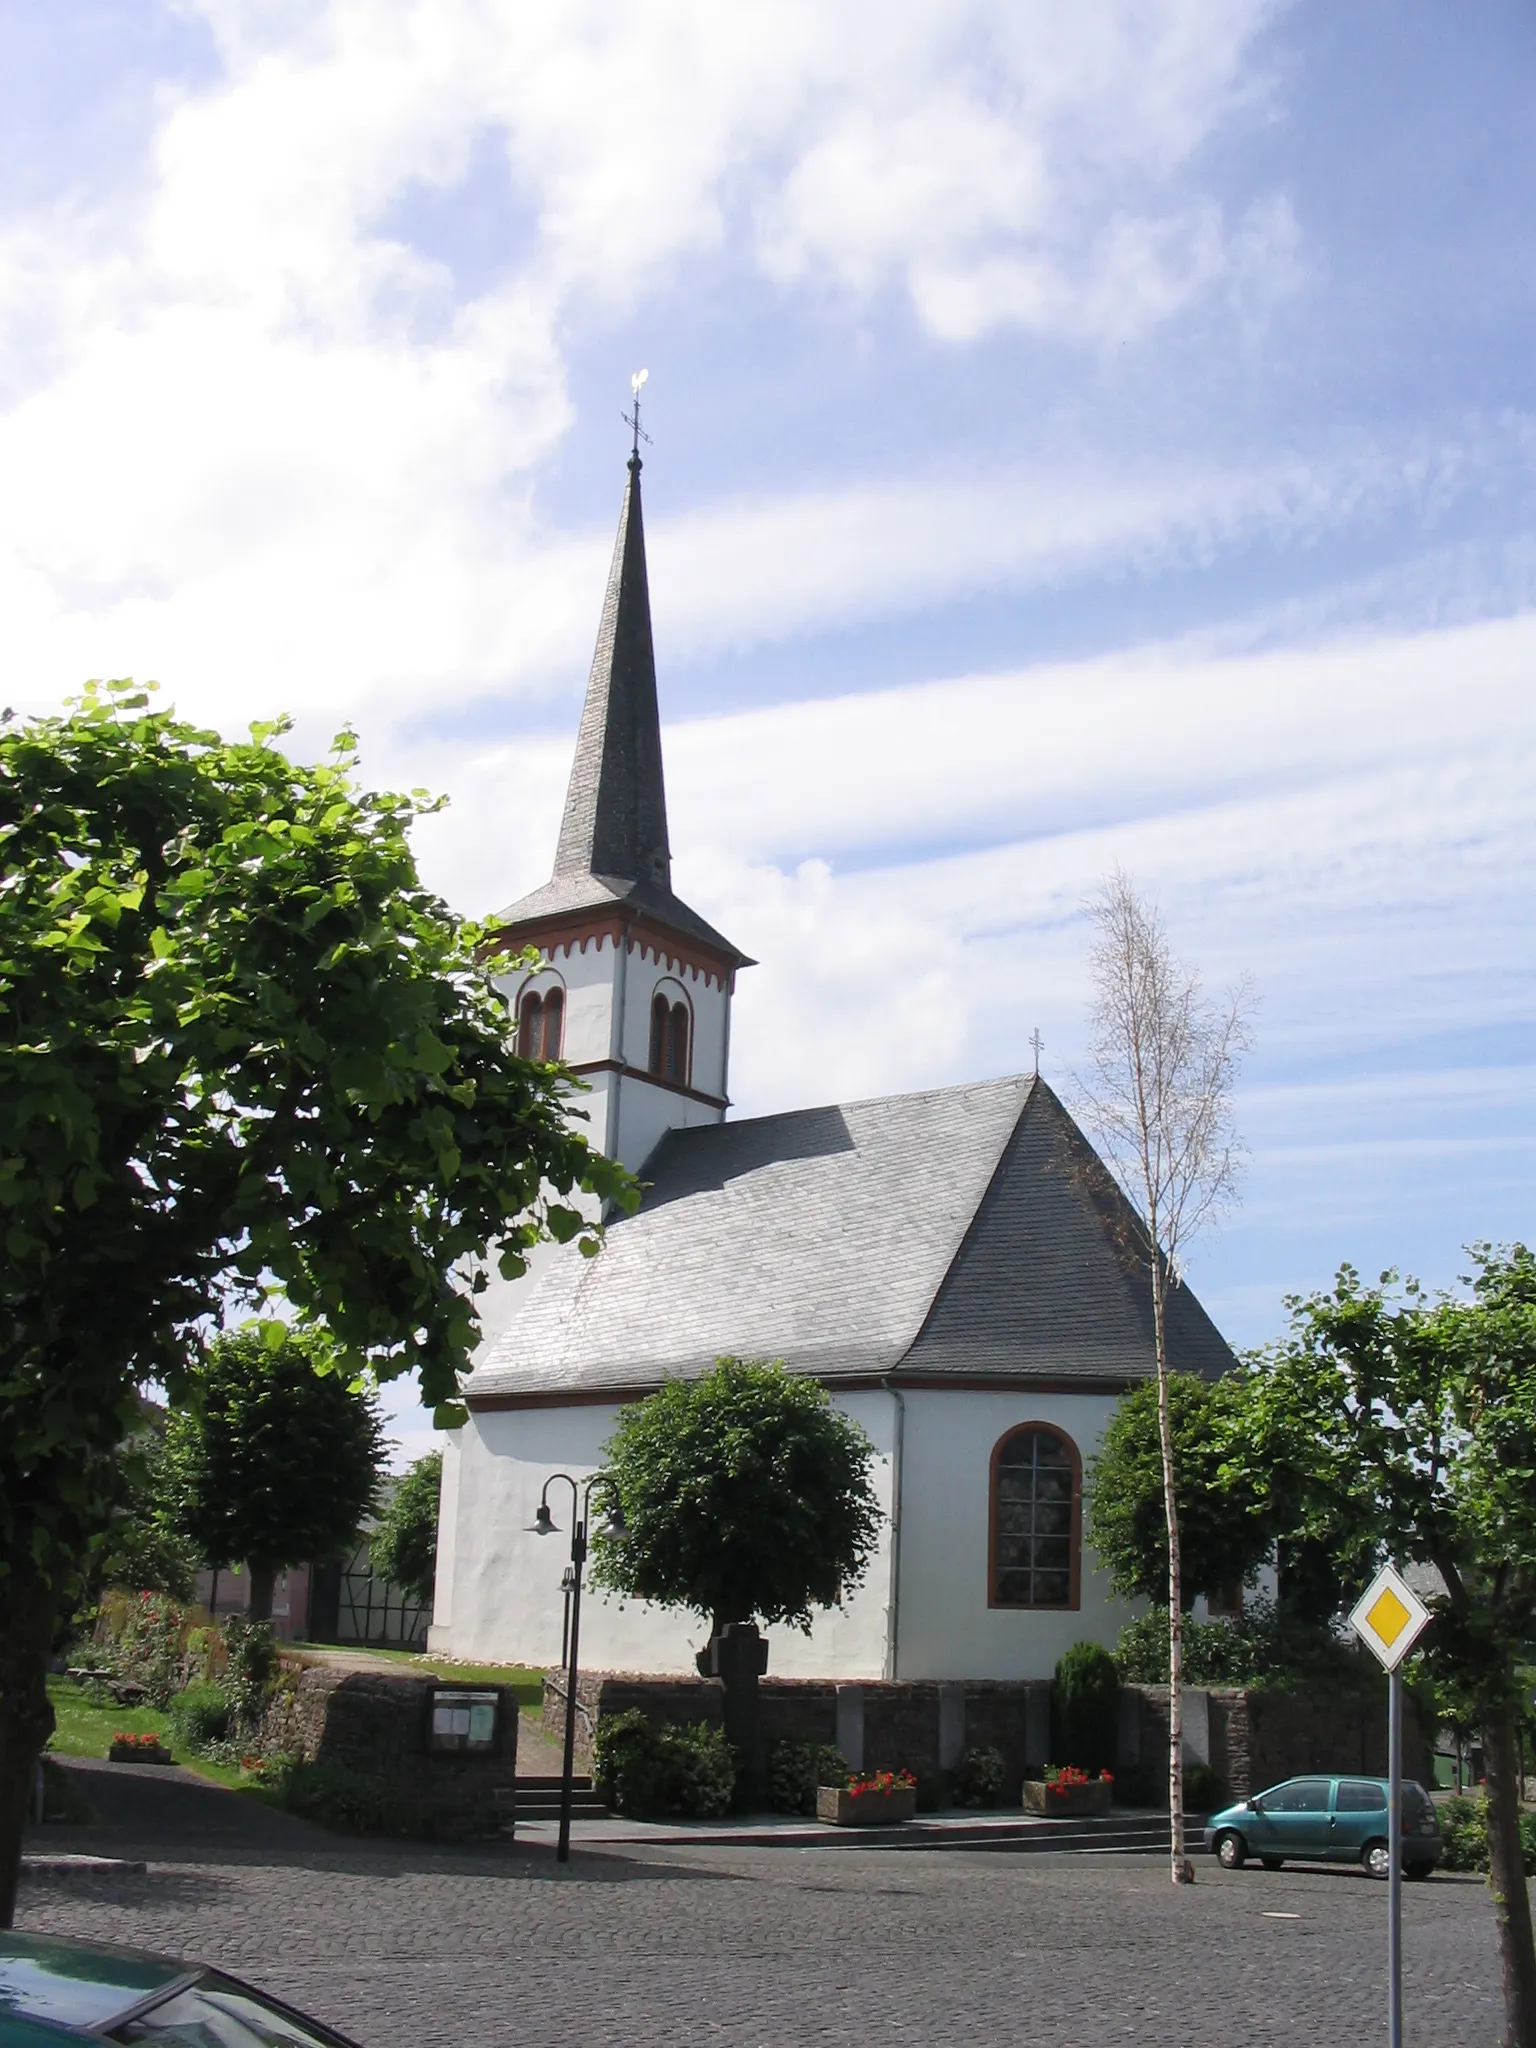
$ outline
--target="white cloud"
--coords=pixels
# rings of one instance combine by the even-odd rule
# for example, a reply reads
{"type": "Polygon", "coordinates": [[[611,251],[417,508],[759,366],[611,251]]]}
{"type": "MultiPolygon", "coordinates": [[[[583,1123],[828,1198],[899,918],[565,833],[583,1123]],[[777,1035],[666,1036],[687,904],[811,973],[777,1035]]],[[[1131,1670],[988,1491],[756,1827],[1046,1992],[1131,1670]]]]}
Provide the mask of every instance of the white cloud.
{"type": "MultiPolygon", "coordinates": [[[[452,700],[546,676],[589,632],[591,575],[607,536],[552,543],[531,512],[528,489],[571,422],[564,361],[573,325],[620,314],[697,256],[832,285],[855,300],[904,290],[920,321],[953,338],[1012,322],[1088,339],[1118,339],[1242,272],[1251,226],[1228,227],[1198,181],[1197,154],[1253,91],[1252,46],[1273,8],[1237,0],[1216,18],[1195,0],[1068,10],[1016,0],[922,0],[828,8],[813,0],[531,8],[503,0],[338,0],[313,8],[207,0],[223,76],[167,99],[148,165],[125,166],[115,190],[13,221],[0,232],[0,388],[16,395],[0,427],[0,590],[14,670],[49,697],[89,673],[159,673],[197,713],[239,718],[283,702],[323,719],[369,698],[452,700]],[[390,227],[392,203],[419,186],[452,194],[486,140],[504,156],[515,207],[499,271],[464,288],[445,262],[390,227]]],[[[1169,491],[1156,485],[1142,516],[1111,503],[1108,526],[1147,535],[1169,491]]],[[[869,506],[828,508],[844,529],[869,506]]]]}

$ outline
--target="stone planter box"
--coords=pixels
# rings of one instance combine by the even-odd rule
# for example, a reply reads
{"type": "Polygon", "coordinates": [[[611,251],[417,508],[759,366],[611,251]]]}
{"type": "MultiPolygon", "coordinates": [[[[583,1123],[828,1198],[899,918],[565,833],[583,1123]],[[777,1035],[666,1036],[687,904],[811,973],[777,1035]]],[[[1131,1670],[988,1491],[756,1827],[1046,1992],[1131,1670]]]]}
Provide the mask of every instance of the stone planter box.
{"type": "Polygon", "coordinates": [[[892,1825],[910,1820],[915,1816],[916,1787],[896,1788],[888,1792],[868,1792],[854,1794],[840,1787],[818,1787],[816,1809],[818,1819],[834,1826],[855,1827],[892,1825]]]}
{"type": "Polygon", "coordinates": [[[1027,1812],[1052,1818],[1075,1818],[1108,1814],[1111,1805],[1112,1783],[1101,1779],[1059,1789],[1048,1786],[1043,1780],[1026,1779],[1023,1784],[1023,1808],[1027,1812]]]}
{"type": "Polygon", "coordinates": [[[171,1753],[158,1745],[152,1746],[143,1746],[119,1744],[114,1742],[110,1745],[108,1755],[110,1761],[148,1764],[173,1765],[175,1760],[171,1753]]]}

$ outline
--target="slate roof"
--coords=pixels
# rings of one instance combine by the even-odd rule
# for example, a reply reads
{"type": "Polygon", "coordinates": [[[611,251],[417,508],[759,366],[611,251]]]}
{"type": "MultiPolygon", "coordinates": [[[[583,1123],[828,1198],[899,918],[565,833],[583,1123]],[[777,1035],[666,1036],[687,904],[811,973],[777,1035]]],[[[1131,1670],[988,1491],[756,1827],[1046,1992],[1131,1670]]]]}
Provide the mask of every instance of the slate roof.
{"type": "Polygon", "coordinates": [[[639,456],[632,457],[578,737],[551,881],[499,913],[498,923],[512,927],[548,918],[627,906],[746,965],[748,958],[673,893],[672,887],[656,675],[644,539],[639,456]]]}
{"type": "MultiPolygon", "coordinates": [[[[1045,1082],[1016,1078],[667,1133],[644,1167],[648,1188],[637,1215],[613,1221],[597,1257],[560,1256],[535,1286],[511,1328],[483,1349],[465,1388],[471,1401],[644,1391],[670,1376],[696,1377],[723,1354],[773,1358],[832,1383],[893,1374],[895,1382],[979,1379],[1123,1384],[1156,1370],[1141,1227],[1075,1124],[1045,1082]]],[[[1232,1354],[1186,1286],[1169,1300],[1173,1363],[1214,1378],[1234,1365],[1232,1354]]]]}

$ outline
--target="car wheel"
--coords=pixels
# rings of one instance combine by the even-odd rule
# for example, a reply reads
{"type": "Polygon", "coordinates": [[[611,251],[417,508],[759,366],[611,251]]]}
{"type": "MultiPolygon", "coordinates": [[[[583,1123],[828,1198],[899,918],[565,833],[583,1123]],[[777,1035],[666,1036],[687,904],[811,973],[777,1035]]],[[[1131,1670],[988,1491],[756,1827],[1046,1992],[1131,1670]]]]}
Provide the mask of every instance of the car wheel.
{"type": "Polygon", "coordinates": [[[1378,1839],[1367,1843],[1361,1851],[1361,1861],[1368,1875],[1375,1879],[1386,1880],[1390,1873],[1390,1850],[1387,1841],[1378,1839]]]}
{"type": "Polygon", "coordinates": [[[1278,1871],[1283,1868],[1284,1859],[1276,1856],[1263,1856],[1261,1860],[1263,1868],[1267,1871],[1278,1871]]]}
{"type": "Polygon", "coordinates": [[[1428,1879],[1432,1876],[1434,1868],[1433,1864],[1421,1861],[1416,1861],[1405,1864],[1405,1876],[1412,1881],[1423,1881],[1428,1879]]]}
{"type": "Polygon", "coordinates": [[[1225,1830],[1218,1836],[1215,1846],[1216,1858],[1223,1869],[1233,1870],[1242,1868],[1246,1860],[1246,1846],[1241,1836],[1232,1830],[1225,1830]]]}

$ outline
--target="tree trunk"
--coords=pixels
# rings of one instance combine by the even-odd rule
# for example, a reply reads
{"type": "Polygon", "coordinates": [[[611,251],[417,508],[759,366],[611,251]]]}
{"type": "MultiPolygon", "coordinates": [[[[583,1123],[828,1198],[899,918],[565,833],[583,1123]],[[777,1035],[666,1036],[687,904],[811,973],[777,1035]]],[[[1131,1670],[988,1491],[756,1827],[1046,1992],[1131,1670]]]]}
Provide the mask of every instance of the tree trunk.
{"type": "Polygon", "coordinates": [[[38,1759],[56,1723],[45,1685],[59,1599],[55,1588],[38,1574],[18,1547],[6,1585],[6,1620],[0,1632],[0,1929],[13,1924],[22,1842],[38,1759]]]}
{"type": "Polygon", "coordinates": [[[1494,1900],[1506,2014],[1506,2048],[1536,2048],[1536,1944],[1519,1832],[1519,1800],[1514,1713],[1507,1707],[1485,1721],[1484,1733],[1491,1891],[1494,1900]]]}
{"type": "Polygon", "coordinates": [[[1165,1320],[1165,1276],[1154,1239],[1152,1265],[1155,1352],[1158,1380],[1158,1411],[1168,1549],[1170,1877],[1176,1885],[1194,1882],[1194,1870],[1185,1852],[1183,1748],[1182,1575],[1178,1510],[1175,1478],[1165,1320]]]}
{"type": "Polygon", "coordinates": [[[249,1618],[253,1621],[267,1622],[271,1621],[276,1575],[275,1568],[249,1564],[249,1618]]]}

